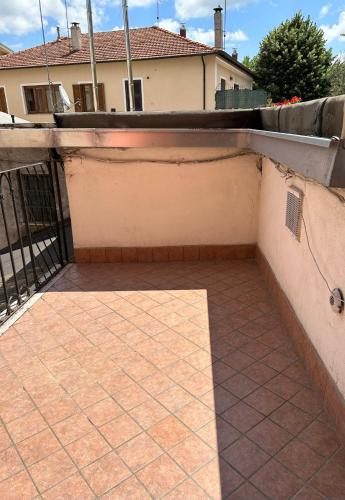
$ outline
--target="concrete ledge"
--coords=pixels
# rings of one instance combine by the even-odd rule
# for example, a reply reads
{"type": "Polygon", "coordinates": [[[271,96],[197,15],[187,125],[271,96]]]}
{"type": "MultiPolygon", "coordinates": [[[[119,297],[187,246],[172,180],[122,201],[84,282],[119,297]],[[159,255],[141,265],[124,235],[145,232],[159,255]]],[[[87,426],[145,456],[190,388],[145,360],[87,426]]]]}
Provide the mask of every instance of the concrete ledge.
{"type": "Polygon", "coordinates": [[[122,247],[100,248],[74,248],[74,257],[76,263],[106,263],[133,262],[137,263],[148,262],[159,262],[221,260],[244,259],[255,258],[256,248],[255,244],[245,244],[241,245],[202,245],[180,246],[152,247],[122,247]]]}
{"type": "Polygon", "coordinates": [[[286,325],[291,336],[297,351],[304,363],[313,381],[320,391],[324,404],[325,410],[331,415],[335,422],[338,431],[343,441],[345,441],[345,399],[339,391],[334,381],[313,345],[298,318],[288,299],[276,278],[267,260],[258,247],[256,257],[260,268],[266,279],[286,325]]]}

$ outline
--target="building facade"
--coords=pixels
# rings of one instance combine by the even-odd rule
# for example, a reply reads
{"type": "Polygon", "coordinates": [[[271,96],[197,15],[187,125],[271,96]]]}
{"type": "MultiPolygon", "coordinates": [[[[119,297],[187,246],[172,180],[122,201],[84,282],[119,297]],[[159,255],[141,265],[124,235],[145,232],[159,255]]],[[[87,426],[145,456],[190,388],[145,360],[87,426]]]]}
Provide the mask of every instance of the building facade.
{"type": "MultiPolygon", "coordinates": [[[[220,89],[243,88],[252,89],[253,74],[233,57],[222,50],[190,40],[184,36],[185,32],[180,35],[156,27],[131,29],[131,41],[135,95],[135,110],[140,111],[170,111],[215,109],[215,91],[220,89]]],[[[53,121],[53,111],[68,111],[62,104],[59,86],[63,86],[71,102],[70,111],[93,111],[90,58],[88,36],[80,33],[79,26],[74,22],[71,38],[60,38],[48,44],[5,56],[0,59],[0,90],[2,94],[1,105],[6,112],[34,122],[42,122],[53,121]],[[48,58],[48,69],[46,65],[45,50],[48,58]]],[[[129,110],[128,87],[124,31],[118,31],[95,33],[95,40],[100,109],[109,112],[121,112],[129,110]]]]}

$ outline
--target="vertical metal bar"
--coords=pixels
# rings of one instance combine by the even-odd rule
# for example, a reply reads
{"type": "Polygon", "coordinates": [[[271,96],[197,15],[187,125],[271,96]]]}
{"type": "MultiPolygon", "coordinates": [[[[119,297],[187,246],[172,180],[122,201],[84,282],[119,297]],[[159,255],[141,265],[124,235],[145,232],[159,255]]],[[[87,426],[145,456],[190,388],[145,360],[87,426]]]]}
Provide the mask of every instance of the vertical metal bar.
{"type": "Polygon", "coordinates": [[[52,161],[54,160],[51,160],[46,163],[49,174],[50,181],[52,194],[53,195],[54,205],[55,224],[56,226],[57,238],[59,253],[58,257],[60,261],[61,266],[63,266],[63,254],[62,249],[60,232],[58,216],[56,208],[56,199],[55,195],[54,182],[52,170],[52,161]]]}
{"type": "Polygon", "coordinates": [[[11,314],[11,310],[9,302],[9,297],[7,291],[6,283],[6,279],[3,268],[2,261],[2,257],[0,253],[0,271],[2,282],[3,289],[5,300],[6,307],[8,315],[9,314],[11,314]]]}
{"type": "Polygon", "coordinates": [[[11,181],[11,189],[10,189],[12,201],[13,209],[15,220],[17,230],[19,245],[20,243],[20,251],[22,259],[23,265],[24,276],[27,289],[29,288],[29,284],[26,266],[26,264],[24,252],[23,243],[20,230],[16,203],[14,195],[13,182],[11,176],[11,172],[9,172],[9,176],[11,181]]]}
{"type": "Polygon", "coordinates": [[[56,183],[58,202],[60,217],[61,231],[63,239],[64,249],[65,255],[65,259],[66,263],[69,260],[67,244],[66,228],[65,227],[63,210],[60,183],[58,168],[57,162],[55,159],[53,163],[54,165],[55,181],[56,183]]]}
{"type": "Polygon", "coordinates": [[[2,182],[4,175],[8,183],[10,191],[11,189],[11,184],[10,180],[6,174],[1,174],[1,183],[0,202],[1,210],[3,218],[5,230],[9,250],[10,254],[10,258],[13,272],[13,276],[17,293],[18,300],[19,304],[21,301],[18,283],[17,277],[17,273],[15,263],[12,247],[9,235],[9,231],[4,204],[4,199],[2,182]]]}
{"type": "Polygon", "coordinates": [[[24,221],[27,233],[28,240],[29,244],[29,249],[32,266],[35,284],[38,289],[39,283],[36,266],[36,261],[33,250],[33,246],[27,211],[22,181],[21,175],[22,175],[20,170],[17,170],[17,178],[19,189],[19,193],[21,201],[23,216],[24,214],[24,221]]]}
{"type": "Polygon", "coordinates": [[[132,66],[131,52],[130,39],[129,25],[128,14],[128,9],[127,0],[122,0],[123,17],[126,49],[127,64],[128,80],[128,88],[130,108],[131,112],[135,110],[135,98],[133,77],[132,66]]]}
{"type": "Polygon", "coordinates": [[[97,112],[99,111],[99,95],[97,78],[96,65],[95,51],[94,44],[93,25],[92,14],[91,0],[86,0],[87,18],[88,23],[89,43],[90,56],[92,79],[93,100],[94,106],[94,111],[97,112]]]}

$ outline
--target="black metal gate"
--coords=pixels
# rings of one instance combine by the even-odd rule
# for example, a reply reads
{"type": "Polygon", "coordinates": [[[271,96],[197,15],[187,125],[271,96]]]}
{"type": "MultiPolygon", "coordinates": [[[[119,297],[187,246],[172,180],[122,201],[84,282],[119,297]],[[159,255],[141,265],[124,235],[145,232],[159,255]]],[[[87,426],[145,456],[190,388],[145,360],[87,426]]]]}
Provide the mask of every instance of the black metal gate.
{"type": "Polygon", "coordinates": [[[4,321],[24,303],[27,298],[44,285],[70,260],[72,244],[69,213],[63,165],[61,161],[53,159],[47,161],[23,166],[0,172],[0,275],[1,279],[0,294],[0,322],[4,321]]]}

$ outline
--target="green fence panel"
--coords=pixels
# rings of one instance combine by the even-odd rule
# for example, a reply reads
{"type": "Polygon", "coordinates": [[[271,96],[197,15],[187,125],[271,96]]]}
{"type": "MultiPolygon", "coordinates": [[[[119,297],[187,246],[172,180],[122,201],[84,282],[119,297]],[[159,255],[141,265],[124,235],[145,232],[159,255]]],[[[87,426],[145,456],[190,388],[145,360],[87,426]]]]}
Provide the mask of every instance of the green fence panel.
{"type": "Polygon", "coordinates": [[[222,90],[216,91],[215,100],[216,98],[216,109],[242,109],[255,108],[259,107],[266,106],[267,100],[267,92],[263,90],[253,90],[243,89],[235,90],[222,90]]]}

